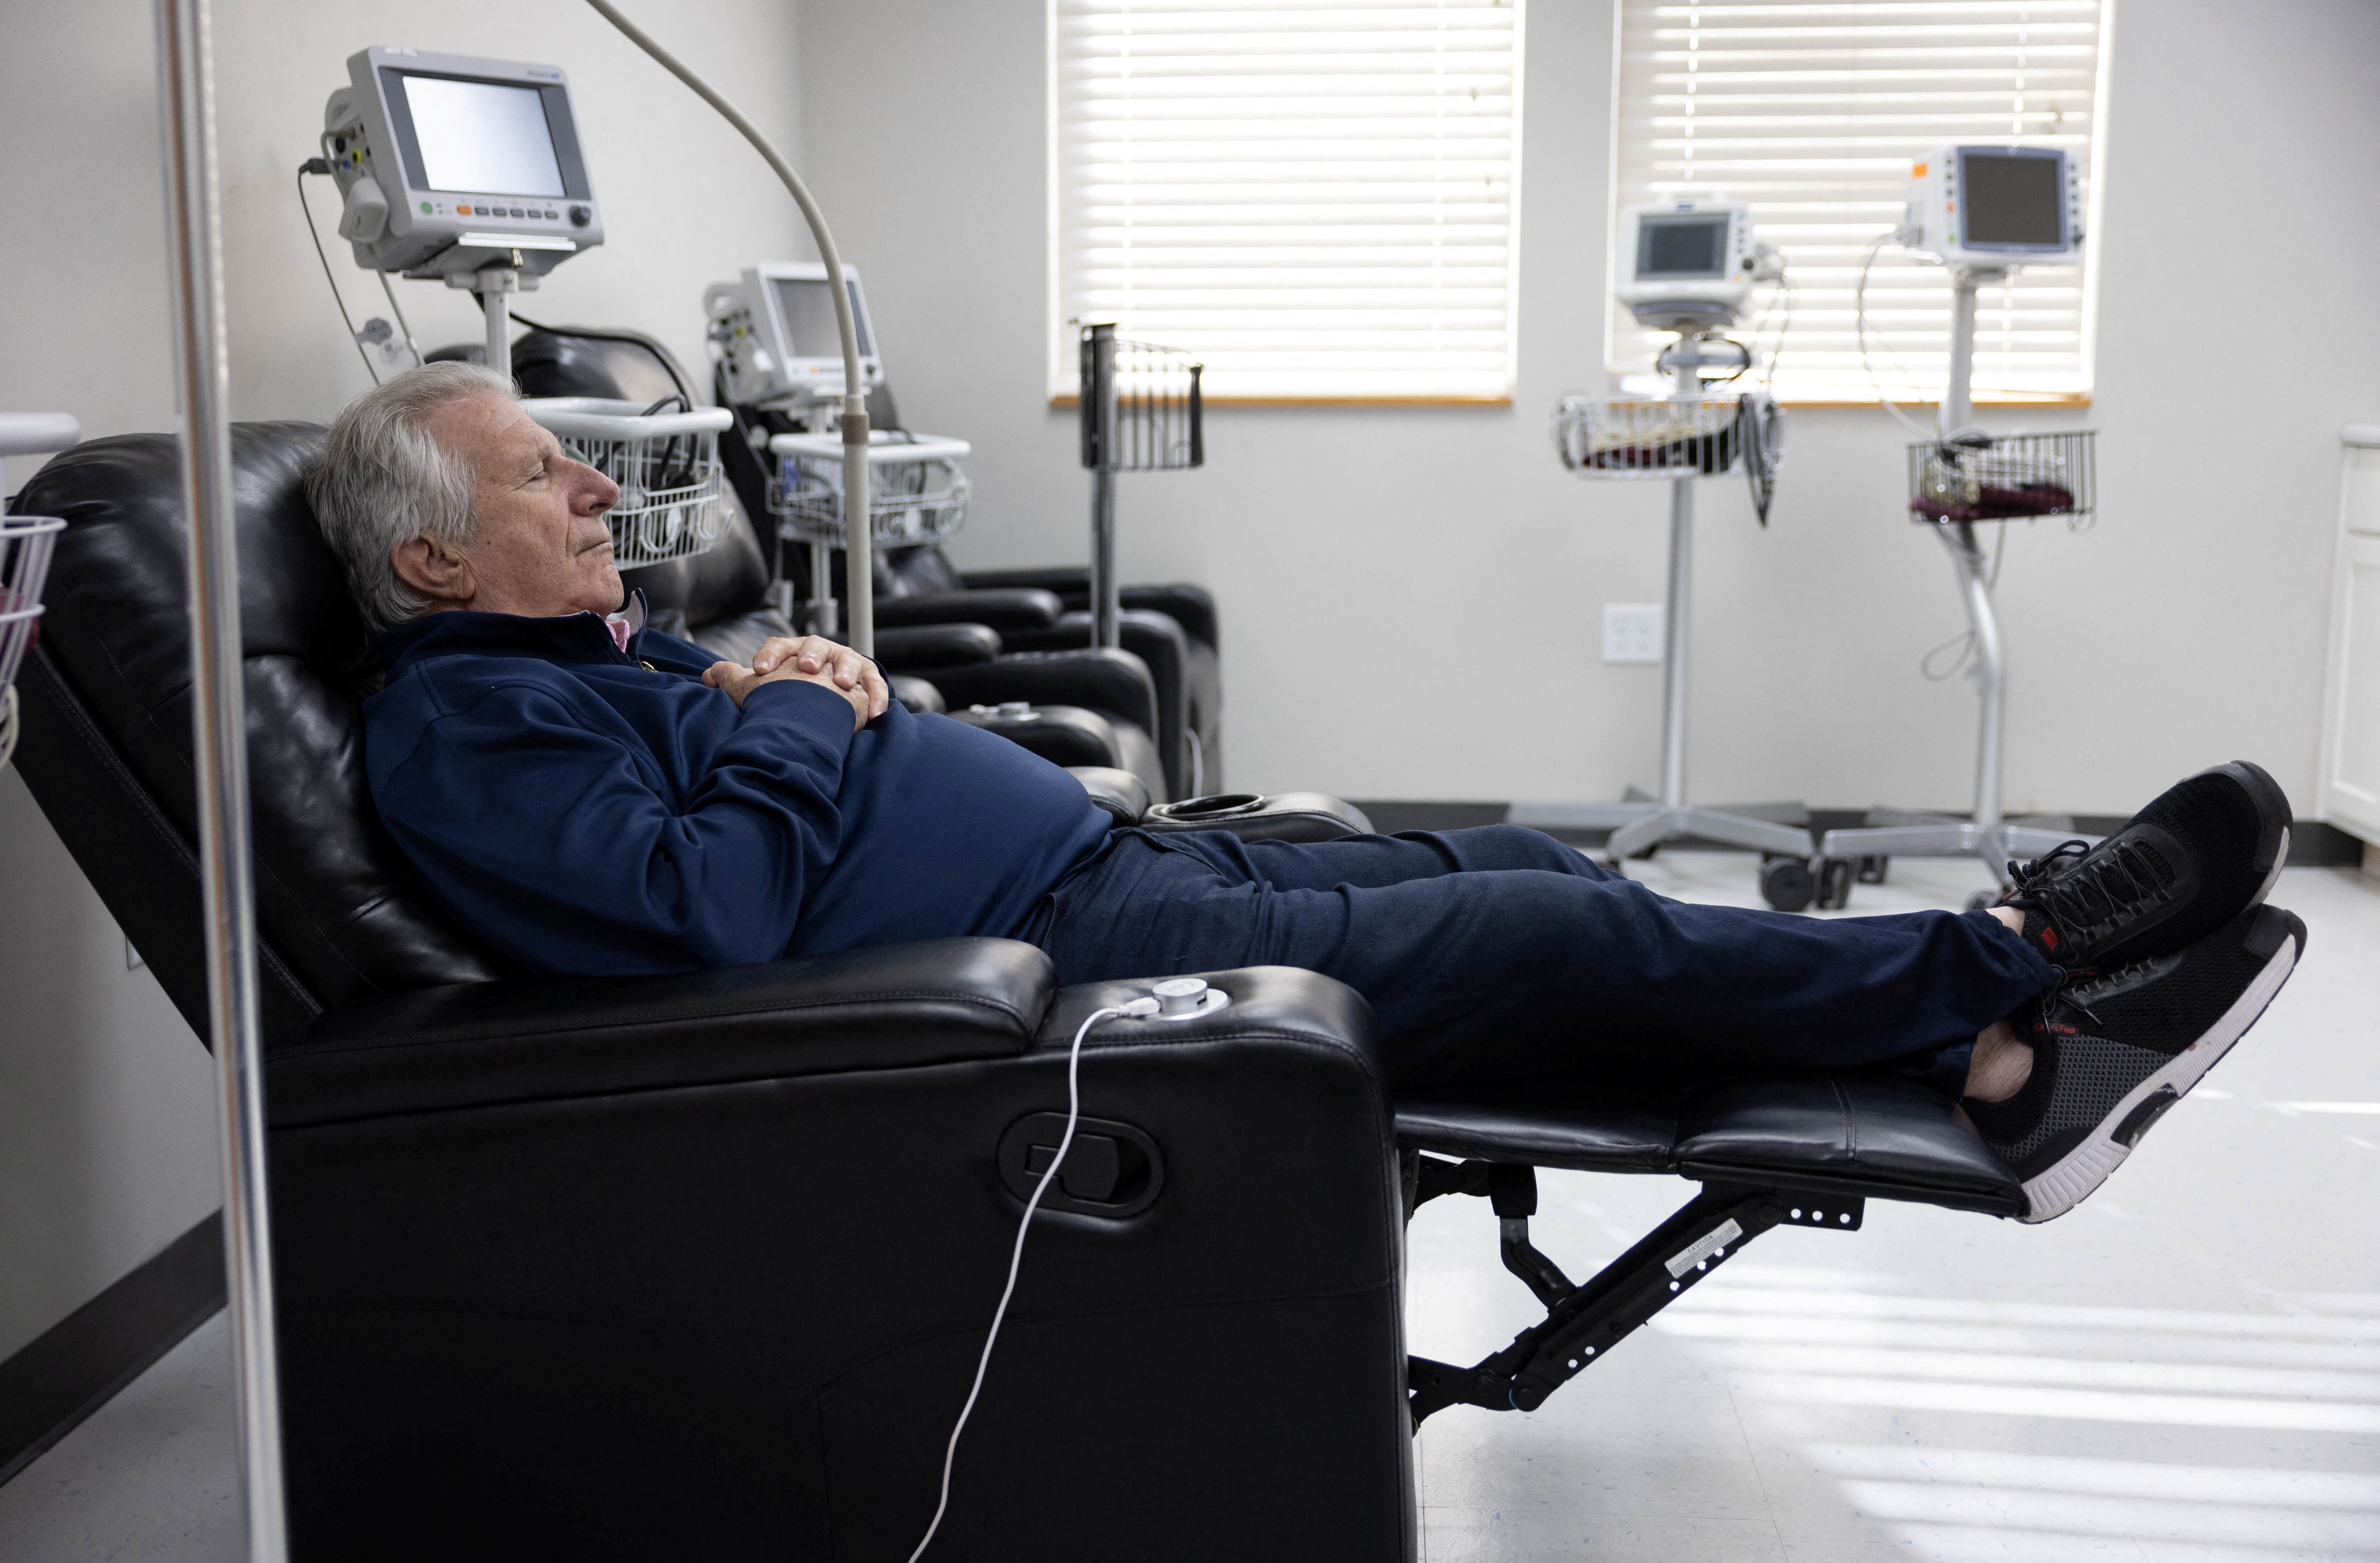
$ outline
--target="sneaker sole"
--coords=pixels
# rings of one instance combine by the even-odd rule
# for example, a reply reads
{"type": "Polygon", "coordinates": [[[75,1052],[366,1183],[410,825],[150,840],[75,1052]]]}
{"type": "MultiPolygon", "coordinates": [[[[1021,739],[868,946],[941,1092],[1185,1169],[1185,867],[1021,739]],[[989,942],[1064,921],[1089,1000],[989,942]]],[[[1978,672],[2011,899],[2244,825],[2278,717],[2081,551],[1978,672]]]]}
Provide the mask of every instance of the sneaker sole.
{"type": "Polygon", "coordinates": [[[2238,999],[2208,1031],[2119,1100],[2088,1136],[2063,1158],[2022,1184],[2028,1210],[2019,1220],[2036,1225],[2066,1213],[2103,1183],[2157,1120],[2198,1082],[2256,1022],[2291,974],[2306,934],[2301,920],[2282,909],[2265,909],[2249,936],[2251,949],[2259,939],[2277,935],[2277,947],[2238,999]]]}

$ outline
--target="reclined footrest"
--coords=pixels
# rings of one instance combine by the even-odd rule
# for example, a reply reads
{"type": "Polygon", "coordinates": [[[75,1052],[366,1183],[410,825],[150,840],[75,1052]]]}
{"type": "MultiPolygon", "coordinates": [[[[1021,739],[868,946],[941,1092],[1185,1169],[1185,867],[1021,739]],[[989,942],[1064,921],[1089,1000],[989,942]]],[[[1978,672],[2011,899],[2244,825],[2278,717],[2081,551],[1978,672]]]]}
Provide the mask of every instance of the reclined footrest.
{"type": "MultiPolygon", "coordinates": [[[[1836,1195],[1802,1196],[1776,1188],[1709,1184],[1669,1219],[1585,1284],[1560,1291],[1560,1272],[1527,1243],[1525,1214],[1509,1214],[1506,1205],[1519,1203],[1514,1174],[1530,1170],[1476,1163],[1455,1166],[1421,1158],[1420,1198],[1442,1191],[1480,1193],[1497,1197],[1504,1261],[1548,1305],[1548,1319],[1522,1332],[1509,1346],[1468,1369],[1415,1356],[1409,1361],[1409,1407],[1415,1427],[1433,1411],[1456,1403],[1497,1410],[1530,1410],[1710,1273],[1752,1239],[1778,1225],[1799,1225],[1856,1231],[1864,1220],[1864,1200],[1836,1195]]],[[[1534,1177],[1529,1178],[1527,1203],[1534,1211],[1534,1177]]]]}

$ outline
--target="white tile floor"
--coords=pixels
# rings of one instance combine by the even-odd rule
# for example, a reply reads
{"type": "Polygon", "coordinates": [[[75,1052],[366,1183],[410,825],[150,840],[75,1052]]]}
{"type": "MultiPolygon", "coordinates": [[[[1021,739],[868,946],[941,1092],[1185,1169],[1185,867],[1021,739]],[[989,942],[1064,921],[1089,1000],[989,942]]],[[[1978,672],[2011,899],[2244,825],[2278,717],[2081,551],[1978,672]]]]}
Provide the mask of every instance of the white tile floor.
{"type": "MultiPolygon", "coordinates": [[[[1417,1442],[1428,1563],[1520,1563],[1580,1557],[1665,1563],[2007,1559],[2013,1563],[2284,1563],[2380,1555],[2380,885],[2344,870],[2287,872],[2274,898],[2310,924],[2307,961],[2255,1032],[2098,1194],[2061,1221],[2038,1228],[1917,1206],[1874,1203],[1859,1234],[1776,1231],[1534,1414],[1441,1411],[1417,1442]]],[[[226,1333],[218,1318],[0,1492],[0,1557],[15,1563],[237,1558],[226,1333]]],[[[1477,1202],[1450,1198],[1426,1206],[1412,1226],[1411,1345],[1439,1359],[1475,1361],[1529,1322],[1534,1302],[1496,1260],[1493,1220],[1477,1202]]],[[[1677,1178],[1545,1174],[1535,1240],[1579,1277],[1653,1227],[1692,1191],[1677,1178]]],[[[1852,914],[1959,904],[1985,877],[1969,864],[1895,862],[1892,885],[1858,890],[1852,914]]],[[[1746,857],[1676,852],[1636,869],[1665,893],[1757,905],[1746,857]]]]}

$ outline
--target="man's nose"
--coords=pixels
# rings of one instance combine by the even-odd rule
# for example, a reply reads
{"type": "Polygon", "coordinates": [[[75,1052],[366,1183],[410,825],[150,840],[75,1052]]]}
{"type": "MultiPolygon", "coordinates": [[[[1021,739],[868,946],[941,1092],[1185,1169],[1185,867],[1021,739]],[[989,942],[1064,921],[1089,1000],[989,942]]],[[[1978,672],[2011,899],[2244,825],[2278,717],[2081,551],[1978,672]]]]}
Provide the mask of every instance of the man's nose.
{"type": "Polygon", "coordinates": [[[581,463],[579,470],[581,476],[579,490],[580,504],[577,507],[583,512],[609,509],[617,504],[621,491],[617,483],[598,469],[581,463]]]}

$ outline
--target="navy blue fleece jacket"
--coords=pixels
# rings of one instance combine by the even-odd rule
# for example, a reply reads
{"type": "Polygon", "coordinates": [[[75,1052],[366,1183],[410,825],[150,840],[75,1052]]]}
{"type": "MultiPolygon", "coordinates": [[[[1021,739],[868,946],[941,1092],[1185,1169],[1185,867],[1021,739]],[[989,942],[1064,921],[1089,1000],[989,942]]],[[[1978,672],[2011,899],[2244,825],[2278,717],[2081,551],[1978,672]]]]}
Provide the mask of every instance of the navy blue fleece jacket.
{"type": "Polygon", "coordinates": [[[698,678],[715,658],[692,644],[640,629],[621,651],[602,618],[589,613],[543,619],[458,610],[405,624],[383,640],[389,680],[365,705],[367,774],[382,821],[436,893],[469,930],[534,971],[616,975],[672,971],[941,936],[1014,934],[1047,890],[1104,843],[1107,819],[1071,775],[1002,739],[948,718],[892,707],[855,734],[851,704],[835,690],[783,679],[752,689],[742,707],[698,678]]]}

